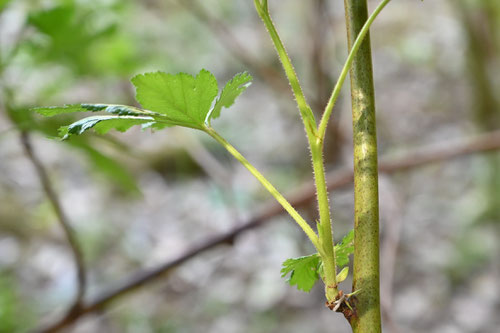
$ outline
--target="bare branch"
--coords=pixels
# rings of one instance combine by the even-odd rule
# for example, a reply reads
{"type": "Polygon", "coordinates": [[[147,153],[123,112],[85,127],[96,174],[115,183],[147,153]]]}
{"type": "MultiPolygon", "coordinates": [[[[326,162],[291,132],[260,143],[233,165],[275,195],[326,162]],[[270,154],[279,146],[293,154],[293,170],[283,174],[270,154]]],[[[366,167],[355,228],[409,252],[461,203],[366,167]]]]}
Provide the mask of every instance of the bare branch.
{"type": "Polygon", "coordinates": [[[41,160],[38,158],[33,150],[29,134],[24,130],[20,135],[20,140],[26,155],[35,169],[46,196],[53,208],[57,217],[58,221],[64,232],[64,234],[71,249],[77,273],[77,292],[72,305],[69,310],[69,313],[78,312],[82,304],[83,298],[85,294],[87,282],[86,279],[86,269],[83,257],[82,251],[79,245],[73,229],[70,224],[66,214],[63,209],[57,194],[50,180],[47,172],[41,160]]]}
{"type": "MultiPolygon", "coordinates": [[[[232,244],[234,240],[239,234],[267,223],[271,218],[283,213],[283,209],[280,205],[273,202],[263,208],[260,212],[240,226],[226,233],[211,239],[200,245],[193,248],[177,258],[153,269],[145,270],[136,274],[120,285],[92,301],[81,305],[78,311],[70,312],[54,324],[36,331],[40,333],[53,333],[71,325],[82,316],[103,309],[113,301],[157,280],[167,274],[176,267],[199,254],[223,244],[232,244]]],[[[402,157],[384,161],[379,164],[380,172],[390,174],[414,168],[441,161],[447,161],[457,157],[477,153],[481,153],[500,149],[500,130],[452,143],[442,144],[417,150],[406,154],[402,157]]],[[[315,194],[314,186],[311,181],[298,188],[288,197],[291,204],[295,207],[303,206],[313,201],[315,194]]],[[[331,173],[327,178],[329,191],[348,185],[353,181],[353,172],[349,168],[340,171],[331,173]]]]}

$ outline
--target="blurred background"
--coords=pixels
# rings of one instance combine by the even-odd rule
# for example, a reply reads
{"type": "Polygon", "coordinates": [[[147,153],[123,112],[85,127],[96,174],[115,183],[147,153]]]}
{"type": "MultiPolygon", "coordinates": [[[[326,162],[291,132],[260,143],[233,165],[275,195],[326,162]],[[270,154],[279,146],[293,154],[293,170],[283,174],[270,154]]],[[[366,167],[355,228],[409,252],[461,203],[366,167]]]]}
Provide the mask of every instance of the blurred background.
{"type": "MultiPolygon", "coordinates": [[[[83,115],[43,118],[29,111],[30,107],[82,102],[95,103],[134,104],[134,90],[128,79],[138,73],[156,71],[197,73],[202,67],[214,72],[221,86],[237,72],[249,71],[255,82],[213,126],[233,144],[281,190],[294,198],[309,221],[316,219],[316,206],[306,185],[312,179],[309,153],[298,112],[270,41],[250,1],[208,0],[0,0],[0,332],[228,332],[350,332],[346,319],[324,307],[324,290],[319,284],[309,293],[298,292],[280,277],[280,265],[286,258],[313,253],[312,247],[290,217],[278,213],[272,199],[252,176],[206,135],[186,129],[171,128],[153,133],[135,128],[124,134],[86,135],[64,142],[53,139],[59,127],[83,115]],[[76,250],[85,279],[78,281],[74,255],[67,234],[76,250]],[[72,306],[80,293],[80,306],[72,306]],[[198,247],[198,254],[188,252],[198,247]]],[[[391,1],[371,29],[376,94],[380,162],[381,276],[384,330],[388,332],[497,332],[500,325],[500,163],[499,144],[500,112],[500,2],[495,0],[391,1]]],[[[270,1],[271,12],[297,70],[310,105],[320,114],[347,55],[342,1],[315,0],[270,1]]],[[[353,192],[348,172],[352,167],[352,137],[349,88],[347,81],[329,127],[326,156],[328,171],[340,182],[331,193],[336,240],[349,231],[353,223],[353,192]]],[[[349,292],[350,278],[341,286],[349,292]]],[[[379,1],[369,1],[371,11],[379,1]]]]}

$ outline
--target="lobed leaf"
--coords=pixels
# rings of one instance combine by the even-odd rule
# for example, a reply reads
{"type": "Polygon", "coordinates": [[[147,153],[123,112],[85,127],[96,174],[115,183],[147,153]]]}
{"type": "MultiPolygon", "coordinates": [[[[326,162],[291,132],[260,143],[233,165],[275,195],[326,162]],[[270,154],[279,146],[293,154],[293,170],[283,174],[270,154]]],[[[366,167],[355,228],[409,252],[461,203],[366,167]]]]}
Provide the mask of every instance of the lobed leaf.
{"type": "Polygon", "coordinates": [[[211,106],[218,93],[217,82],[215,78],[209,71],[202,69],[196,77],[185,73],[171,74],[159,72],[141,74],[134,77],[132,81],[137,91],[136,98],[146,110],[126,105],[104,104],[72,104],[61,106],[43,107],[32,109],[40,114],[49,117],[57,115],[78,112],[105,112],[110,113],[119,117],[101,116],[96,116],[83,119],[60,129],[60,135],[66,138],[73,134],[81,134],[92,128],[99,133],[106,133],[112,128],[123,131],[137,124],[141,124],[144,128],[161,129],[165,127],[178,125],[203,130],[210,119],[218,117],[222,108],[231,106],[237,97],[248,87],[252,78],[248,73],[241,73],[234,76],[232,80],[227,83],[216,102],[212,110],[211,106]]]}
{"type": "Polygon", "coordinates": [[[133,78],[132,82],[136,88],[136,99],[144,108],[166,115],[171,125],[177,125],[199,129],[203,129],[206,117],[210,110],[212,103],[218,92],[217,82],[215,78],[209,71],[202,69],[196,77],[185,73],[169,74],[162,72],[147,73],[138,75],[133,78]]]}
{"type": "Polygon", "coordinates": [[[337,267],[341,267],[345,266],[349,264],[349,255],[354,252],[354,230],[351,230],[342,240],[341,242],[335,245],[335,253],[336,263],[337,267]]]}
{"type": "Polygon", "coordinates": [[[319,270],[321,263],[321,257],[316,253],[312,255],[288,259],[282,264],[281,277],[286,277],[289,273],[290,275],[287,281],[291,286],[296,285],[297,289],[309,292],[319,278],[319,270]]]}
{"type": "Polygon", "coordinates": [[[139,125],[154,122],[154,118],[146,116],[95,116],[84,118],[67,126],[64,126],[59,129],[59,133],[63,138],[63,140],[74,134],[80,135],[93,128],[98,134],[104,134],[108,132],[112,129],[115,129],[121,132],[124,132],[134,125],[139,125]]]}
{"type": "Polygon", "coordinates": [[[215,104],[213,109],[209,116],[209,120],[214,119],[219,117],[222,107],[228,108],[234,104],[236,98],[250,86],[252,78],[252,76],[246,72],[235,74],[231,80],[227,82],[215,104]]]}

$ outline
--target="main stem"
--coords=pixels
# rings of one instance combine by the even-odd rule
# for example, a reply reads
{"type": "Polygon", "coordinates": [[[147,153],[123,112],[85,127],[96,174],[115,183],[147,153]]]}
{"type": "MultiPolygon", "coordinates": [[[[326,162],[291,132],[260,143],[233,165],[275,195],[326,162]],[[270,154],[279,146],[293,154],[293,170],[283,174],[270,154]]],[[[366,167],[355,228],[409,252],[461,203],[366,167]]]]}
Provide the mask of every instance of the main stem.
{"type": "MultiPolygon", "coordinates": [[[[353,281],[353,291],[361,291],[356,297],[355,305],[356,313],[349,319],[354,333],[381,332],[379,281],[379,222],[377,149],[374,88],[369,34],[367,34],[353,62],[350,72],[353,127],[354,155],[355,227],[353,281]]],[[[351,49],[356,38],[368,17],[367,0],[344,0],[348,42],[349,49],[351,49]]]]}

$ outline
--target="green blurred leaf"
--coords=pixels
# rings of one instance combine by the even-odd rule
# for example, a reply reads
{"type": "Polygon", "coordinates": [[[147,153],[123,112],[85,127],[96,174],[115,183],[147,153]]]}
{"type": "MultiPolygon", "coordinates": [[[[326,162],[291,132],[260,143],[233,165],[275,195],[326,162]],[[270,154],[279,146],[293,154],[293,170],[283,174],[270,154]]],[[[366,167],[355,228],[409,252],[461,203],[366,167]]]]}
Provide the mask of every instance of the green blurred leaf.
{"type": "Polygon", "coordinates": [[[95,149],[88,143],[86,141],[79,138],[79,140],[69,140],[70,145],[80,149],[85,152],[90,161],[90,163],[95,170],[105,175],[106,179],[110,180],[124,190],[131,193],[140,193],[140,190],[134,178],[127,168],[112,158],[95,149]]]}
{"type": "Polygon", "coordinates": [[[12,0],[0,0],[0,12],[4,10],[11,1],[12,0]]]}
{"type": "Polygon", "coordinates": [[[116,31],[116,24],[108,22],[105,24],[98,24],[98,18],[102,16],[101,9],[104,13],[104,7],[89,9],[82,6],[71,3],[66,4],[47,9],[31,12],[27,21],[28,25],[34,28],[41,35],[36,38],[32,38],[28,44],[31,47],[32,55],[42,63],[63,63],[71,67],[80,74],[87,74],[92,71],[92,61],[91,46],[95,43],[112,36],[116,31]]]}
{"type": "Polygon", "coordinates": [[[229,82],[227,82],[215,104],[213,110],[210,114],[210,119],[214,119],[219,118],[222,107],[228,108],[234,104],[236,98],[250,86],[252,78],[253,77],[246,72],[236,74],[229,82]]]}
{"type": "Polygon", "coordinates": [[[136,99],[141,104],[143,108],[163,114],[169,119],[166,121],[173,125],[202,129],[203,127],[212,103],[218,92],[217,82],[214,76],[208,70],[201,70],[196,77],[185,73],[169,74],[162,72],[158,72],[142,74],[136,76],[131,80],[137,91],[136,99]]]}
{"type": "Polygon", "coordinates": [[[341,242],[335,245],[335,251],[336,263],[337,267],[341,267],[345,266],[349,264],[349,255],[354,252],[354,230],[351,230],[342,240],[341,242]]]}
{"type": "Polygon", "coordinates": [[[309,292],[319,278],[319,270],[321,262],[322,261],[318,253],[307,256],[303,256],[303,257],[287,259],[282,265],[281,273],[281,277],[286,277],[289,273],[290,275],[287,281],[291,286],[296,285],[297,289],[309,292]]]}
{"type": "Polygon", "coordinates": [[[5,270],[0,275],[0,333],[23,332],[28,332],[29,327],[33,325],[35,316],[32,308],[30,302],[25,303],[21,301],[21,294],[18,282],[20,280],[5,270]]]}

